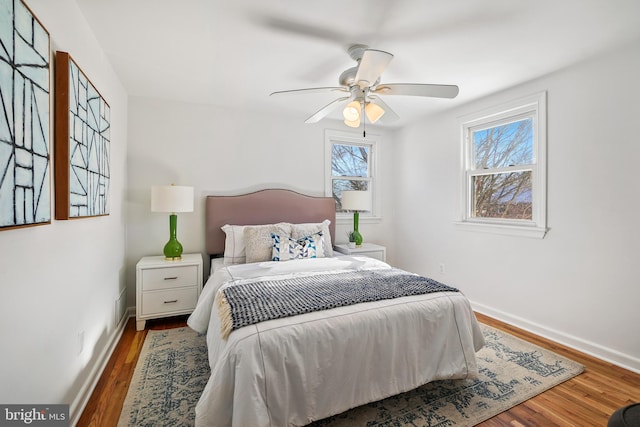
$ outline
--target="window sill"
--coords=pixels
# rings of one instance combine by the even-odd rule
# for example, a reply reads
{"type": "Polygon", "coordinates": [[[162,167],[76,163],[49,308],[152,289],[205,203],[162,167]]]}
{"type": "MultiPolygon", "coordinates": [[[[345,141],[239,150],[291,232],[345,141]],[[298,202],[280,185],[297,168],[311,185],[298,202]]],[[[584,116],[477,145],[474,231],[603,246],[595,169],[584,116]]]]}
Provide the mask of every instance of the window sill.
{"type": "Polygon", "coordinates": [[[456,227],[462,230],[498,234],[543,239],[549,228],[544,227],[517,225],[494,224],[466,221],[459,222],[455,222],[456,227]]]}

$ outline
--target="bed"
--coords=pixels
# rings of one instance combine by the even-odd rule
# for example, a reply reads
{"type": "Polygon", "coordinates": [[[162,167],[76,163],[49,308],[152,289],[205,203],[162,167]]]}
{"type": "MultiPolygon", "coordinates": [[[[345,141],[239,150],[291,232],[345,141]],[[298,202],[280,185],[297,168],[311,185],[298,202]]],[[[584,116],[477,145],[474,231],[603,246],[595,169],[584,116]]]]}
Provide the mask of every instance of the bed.
{"type": "Polygon", "coordinates": [[[259,261],[250,245],[257,230],[265,234],[260,225],[269,225],[271,242],[279,235],[272,230],[289,230],[292,241],[301,241],[294,231],[315,233],[317,247],[335,240],[335,204],[331,197],[312,197],[286,190],[263,190],[240,196],[208,196],[206,202],[206,248],[211,257],[211,273],[195,309],[187,321],[191,328],[206,335],[211,375],[196,407],[196,426],[272,427],[305,425],[358,406],[410,390],[433,380],[474,377],[477,373],[475,353],[484,343],[481,331],[468,301],[461,292],[450,290],[401,296],[391,299],[366,300],[352,305],[337,305],[332,308],[264,320],[224,332],[224,298],[243,285],[265,288],[264,284],[295,283],[302,280],[325,284],[345,277],[398,274],[417,280],[419,276],[397,270],[383,262],[372,258],[333,254],[330,247],[323,247],[325,256],[281,261],[259,261]],[[242,243],[237,230],[244,230],[245,253],[240,254],[235,246],[242,243]]]}

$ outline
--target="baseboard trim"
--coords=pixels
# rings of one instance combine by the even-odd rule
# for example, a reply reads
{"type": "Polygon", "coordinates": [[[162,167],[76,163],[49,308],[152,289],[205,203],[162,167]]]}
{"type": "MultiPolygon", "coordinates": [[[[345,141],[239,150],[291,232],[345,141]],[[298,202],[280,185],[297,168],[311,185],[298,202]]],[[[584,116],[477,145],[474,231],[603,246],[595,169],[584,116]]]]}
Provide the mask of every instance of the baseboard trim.
{"type": "Polygon", "coordinates": [[[487,306],[476,302],[471,301],[472,308],[476,311],[480,313],[512,325],[545,338],[618,366],[640,374],[640,360],[629,355],[607,348],[595,343],[552,329],[546,327],[519,317],[487,306]]]}
{"type": "Polygon", "coordinates": [[[76,426],[78,421],[88,402],[103,372],[123,333],[128,320],[135,315],[135,307],[128,307],[125,314],[116,328],[113,333],[109,343],[101,353],[97,363],[93,367],[91,371],[76,397],[70,406],[70,412],[71,426],[76,426]]]}

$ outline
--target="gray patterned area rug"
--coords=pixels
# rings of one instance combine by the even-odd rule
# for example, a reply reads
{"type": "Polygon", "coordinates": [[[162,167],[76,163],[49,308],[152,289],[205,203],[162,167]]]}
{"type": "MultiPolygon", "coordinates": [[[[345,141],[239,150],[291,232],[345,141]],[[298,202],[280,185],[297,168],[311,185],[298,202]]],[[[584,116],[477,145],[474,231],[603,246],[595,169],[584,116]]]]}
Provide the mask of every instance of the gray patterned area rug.
{"type": "MultiPolygon", "coordinates": [[[[476,379],[436,381],[406,393],[356,408],[330,418],[313,423],[313,427],[392,426],[472,426],[496,415],[581,373],[583,366],[552,352],[482,324],[486,345],[477,354],[480,376],[476,379]]],[[[194,408],[209,376],[205,339],[188,328],[174,329],[148,332],[123,408],[118,426],[192,426],[194,422],[194,408]]]]}
{"type": "Polygon", "coordinates": [[[117,427],[194,426],[195,406],[205,386],[210,374],[205,337],[187,327],[148,331],[128,390],[117,427]]]}

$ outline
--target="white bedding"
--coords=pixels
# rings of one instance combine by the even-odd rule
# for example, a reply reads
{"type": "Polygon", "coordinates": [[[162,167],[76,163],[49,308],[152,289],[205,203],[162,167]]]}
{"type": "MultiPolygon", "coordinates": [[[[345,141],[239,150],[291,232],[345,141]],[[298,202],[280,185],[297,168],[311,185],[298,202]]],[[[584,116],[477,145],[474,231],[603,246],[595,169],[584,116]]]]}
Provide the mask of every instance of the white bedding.
{"type": "Polygon", "coordinates": [[[219,317],[214,302],[217,289],[231,281],[251,280],[268,276],[275,279],[331,271],[390,268],[388,264],[371,258],[344,256],[340,257],[234,265],[216,269],[204,288],[195,310],[187,321],[191,328],[207,335],[211,376],[196,407],[196,426],[245,426],[258,427],[301,426],[360,405],[400,393],[437,379],[470,377],[477,374],[475,353],[485,343],[468,301],[460,292],[442,292],[360,304],[259,323],[236,330],[225,340],[221,338],[219,317]]]}

